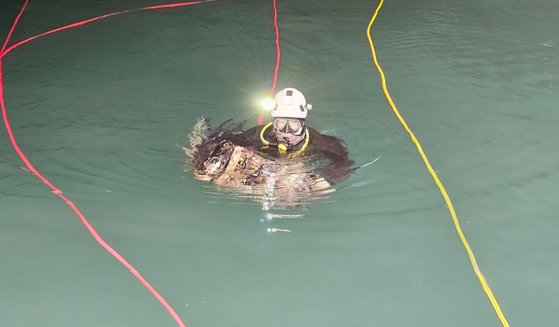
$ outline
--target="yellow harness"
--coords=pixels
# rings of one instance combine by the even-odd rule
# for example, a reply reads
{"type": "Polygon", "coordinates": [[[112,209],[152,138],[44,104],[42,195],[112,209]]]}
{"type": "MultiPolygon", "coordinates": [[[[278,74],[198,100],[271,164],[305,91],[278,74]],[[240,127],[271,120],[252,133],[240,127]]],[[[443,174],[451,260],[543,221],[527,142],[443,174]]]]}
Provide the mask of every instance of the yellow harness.
{"type": "MultiPolygon", "coordinates": [[[[308,145],[309,141],[309,133],[307,128],[305,128],[305,140],[303,146],[298,150],[290,154],[292,156],[298,155],[302,154],[308,145]]],[[[270,146],[270,142],[264,138],[264,134],[267,129],[274,123],[272,122],[267,123],[262,129],[260,133],[260,139],[262,143],[266,146],[270,146]]],[[[288,150],[286,145],[281,143],[277,145],[278,149],[281,154],[286,154],[288,150]]]]}

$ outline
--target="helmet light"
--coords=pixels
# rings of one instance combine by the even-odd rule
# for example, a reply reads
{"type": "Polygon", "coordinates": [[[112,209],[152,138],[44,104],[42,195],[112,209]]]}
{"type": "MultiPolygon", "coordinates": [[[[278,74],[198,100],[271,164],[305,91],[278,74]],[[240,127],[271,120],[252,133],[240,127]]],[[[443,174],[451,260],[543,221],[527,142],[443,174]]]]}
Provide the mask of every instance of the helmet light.
{"type": "Polygon", "coordinates": [[[264,109],[268,111],[271,111],[273,108],[275,104],[275,102],[273,99],[269,98],[265,98],[260,101],[260,106],[264,109]]]}

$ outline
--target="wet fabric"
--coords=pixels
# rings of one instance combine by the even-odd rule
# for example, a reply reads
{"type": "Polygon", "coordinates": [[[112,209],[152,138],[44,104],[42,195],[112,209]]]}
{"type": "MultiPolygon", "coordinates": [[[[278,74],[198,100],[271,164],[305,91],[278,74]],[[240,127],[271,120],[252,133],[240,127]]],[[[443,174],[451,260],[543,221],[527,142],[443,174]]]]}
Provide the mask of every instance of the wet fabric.
{"type": "Polygon", "coordinates": [[[273,160],[282,159],[292,163],[294,158],[299,158],[299,160],[314,163],[314,171],[326,179],[332,184],[336,183],[348,177],[352,170],[353,161],[349,158],[349,154],[342,141],[332,136],[322,134],[313,128],[307,127],[308,141],[301,141],[285,153],[279,150],[275,134],[273,128],[260,125],[244,130],[245,122],[235,123],[231,119],[224,122],[210,132],[202,143],[201,139],[195,146],[197,154],[192,162],[198,169],[202,169],[201,165],[212,153],[220,142],[226,140],[236,145],[241,146],[256,152],[260,155],[273,160]],[[270,143],[264,145],[262,138],[270,143]]]}
{"type": "Polygon", "coordinates": [[[237,193],[250,195],[257,200],[262,201],[266,207],[289,207],[305,203],[310,200],[313,196],[322,195],[335,191],[330,182],[311,170],[308,160],[299,160],[295,158],[279,158],[259,153],[256,149],[240,146],[227,139],[236,134],[241,125],[231,128],[225,128],[223,124],[205,140],[194,147],[190,153],[189,162],[194,168],[194,175],[197,179],[211,182],[218,186],[237,193]]]}

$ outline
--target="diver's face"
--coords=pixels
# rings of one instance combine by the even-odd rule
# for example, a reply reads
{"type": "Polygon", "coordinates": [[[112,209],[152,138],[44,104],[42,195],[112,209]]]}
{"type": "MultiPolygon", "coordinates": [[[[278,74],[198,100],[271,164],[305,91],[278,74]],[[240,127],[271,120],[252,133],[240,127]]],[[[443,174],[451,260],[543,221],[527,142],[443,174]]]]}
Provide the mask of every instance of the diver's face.
{"type": "Polygon", "coordinates": [[[295,145],[299,143],[304,137],[304,120],[302,120],[291,118],[276,118],[273,122],[275,136],[278,142],[288,145],[295,145]]]}
{"type": "Polygon", "coordinates": [[[279,132],[295,134],[296,135],[301,135],[303,131],[303,124],[304,120],[297,119],[295,118],[275,118],[273,122],[274,129],[279,132]]]}

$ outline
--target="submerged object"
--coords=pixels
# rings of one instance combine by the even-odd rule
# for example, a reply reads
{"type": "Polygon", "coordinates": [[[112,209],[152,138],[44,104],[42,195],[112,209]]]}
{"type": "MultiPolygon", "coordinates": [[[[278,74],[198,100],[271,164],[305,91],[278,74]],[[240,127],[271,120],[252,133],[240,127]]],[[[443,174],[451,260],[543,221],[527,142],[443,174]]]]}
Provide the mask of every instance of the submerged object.
{"type": "Polygon", "coordinates": [[[195,177],[200,180],[211,181],[222,188],[264,199],[270,203],[282,206],[290,206],[303,203],[314,195],[322,195],[333,191],[329,182],[314,174],[306,171],[304,163],[296,163],[278,159],[267,159],[255,152],[244,147],[238,146],[227,140],[222,140],[198,169],[194,171],[195,177]]]}
{"type": "Polygon", "coordinates": [[[321,198],[326,194],[335,191],[330,182],[315,173],[310,169],[308,160],[289,158],[267,158],[262,154],[246,147],[236,145],[224,136],[224,132],[214,133],[209,137],[203,136],[203,132],[207,130],[207,127],[195,126],[194,131],[200,131],[197,136],[190,135],[192,149],[186,149],[189,164],[193,169],[195,178],[216,184],[220,190],[224,190],[239,194],[244,197],[248,196],[262,203],[264,209],[275,208],[287,208],[302,205],[312,199],[321,198]]]}

